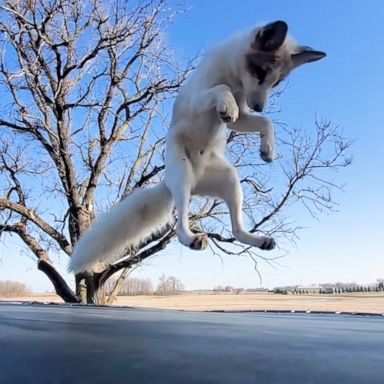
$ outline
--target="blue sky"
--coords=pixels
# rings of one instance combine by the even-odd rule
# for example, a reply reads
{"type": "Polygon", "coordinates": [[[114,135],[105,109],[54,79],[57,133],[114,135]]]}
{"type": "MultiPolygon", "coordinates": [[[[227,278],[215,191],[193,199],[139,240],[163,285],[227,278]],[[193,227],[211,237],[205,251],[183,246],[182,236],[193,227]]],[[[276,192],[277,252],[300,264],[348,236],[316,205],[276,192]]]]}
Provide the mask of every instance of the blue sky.
{"type": "MultiPolygon", "coordinates": [[[[354,160],[352,165],[335,176],[339,183],[346,183],[345,192],[336,195],[340,204],[338,213],[320,216],[318,221],[313,220],[300,208],[291,215],[304,228],[296,245],[288,248],[289,252],[282,261],[283,266],[274,269],[263,263],[259,265],[263,280],[262,285],[270,287],[286,284],[346,281],[371,282],[380,277],[384,277],[384,251],[380,242],[384,233],[382,219],[384,215],[383,191],[384,187],[384,96],[384,52],[383,48],[384,24],[382,18],[384,7],[383,1],[324,1],[320,2],[296,1],[292,2],[276,1],[189,0],[184,2],[190,9],[170,26],[167,36],[169,44],[173,47],[177,58],[182,61],[208,48],[226,36],[255,24],[281,19],[288,23],[290,33],[301,43],[328,52],[324,60],[301,68],[290,76],[287,90],[280,101],[282,111],[280,119],[294,126],[311,126],[316,115],[329,119],[343,128],[346,136],[354,140],[352,151],[354,160]]],[[[216,285],[230,285],[246,287],[259,286],[259,280],[252,261],[246,258],[224,256],[220,259],[209,252],[192,252],[175,242],[166,253],[155,257],[134,273],[138,276],[151,278],[155,283],[162,273],[175,275],[181,279],[188,289],[211,288],[216,285]]],[[[37,290],[51,289],[50,283],[42,273],[35,270],[34,261],[19,253],[19,246],[11,241],[0,245],[0,279],[6,278],[23,280],[37,290]],[[12,252],[12,263],[8,262],[12,252]]],[[[67,261],[64,257],[60,263],[63,271],[67,261]]]]}

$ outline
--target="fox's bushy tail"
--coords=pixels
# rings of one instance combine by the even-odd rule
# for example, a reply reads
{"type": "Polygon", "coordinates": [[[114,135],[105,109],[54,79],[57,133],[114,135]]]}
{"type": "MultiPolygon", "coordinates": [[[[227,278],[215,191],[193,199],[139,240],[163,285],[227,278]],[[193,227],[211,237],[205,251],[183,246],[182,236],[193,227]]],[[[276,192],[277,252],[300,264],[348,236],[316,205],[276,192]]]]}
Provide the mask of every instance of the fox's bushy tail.
{"type": "Polygon", "coordinates": [[[137,190],[117,204],[107,213],[98,220],[80,239],[75,248],[70,261],[68,269],[76,273],[91,269],[98,262],[112,262],[116,260],[127,246],[134,246],[138,244],[158,229],[172,220],[171,216],[173,205],[173,200],[171,194],[163,182],[153,188],[137,190]]]}

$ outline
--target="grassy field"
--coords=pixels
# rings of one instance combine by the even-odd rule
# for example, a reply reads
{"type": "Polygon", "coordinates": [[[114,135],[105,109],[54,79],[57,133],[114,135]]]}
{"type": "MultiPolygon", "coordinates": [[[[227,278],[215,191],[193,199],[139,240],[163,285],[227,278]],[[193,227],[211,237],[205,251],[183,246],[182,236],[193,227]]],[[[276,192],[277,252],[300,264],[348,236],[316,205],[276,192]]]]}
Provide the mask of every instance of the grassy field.
{"type": "MultiPolygon", "coordinates": [[[[220,310],[295,310],[344,311],[359,312],[384,313],[384,294],[370,293],[343,294],[337,295],[281,295],[266,293],[258,293],[236,294],[205,292],[193,292],[175,296],[119,296],[113,305],[134,307],[168,309],[199,311],[220,310]]],[[[60,298],[54,294],[33,294],[27,297],[7,298],[0,298],[0,300],[19,301],[63,302],[60,298]]]]}

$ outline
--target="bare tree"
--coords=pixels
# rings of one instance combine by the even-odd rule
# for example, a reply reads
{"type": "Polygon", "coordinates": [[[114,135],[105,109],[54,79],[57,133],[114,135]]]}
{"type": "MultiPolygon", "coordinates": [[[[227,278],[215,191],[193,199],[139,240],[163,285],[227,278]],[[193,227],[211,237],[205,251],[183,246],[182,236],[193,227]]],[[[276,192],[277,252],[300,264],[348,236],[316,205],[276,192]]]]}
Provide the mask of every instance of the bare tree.
{"type": "MultiPolygon", "coordinates": [[[[122,0],[87,0],[80,2],[72,0],[0,0],[0,132],[0,235],[8,236],[17,235],[28,247],[36,259],[38,268],[50,278],[58,294],[67,302],[105,302],[104,283],[117,272],[125,270],[124,276],[134,266],[165,248],[175,235],[173,224],[169,224],[135,249],[126,249],[116,263],[98,268],[94,271],[76,275],[76,290],[72,290],[56,269],[54,261],[58,255],[70,256],[74,245],[97,215],[134,190],[158,182],[164,168],[165,131],[170,100],[177,92],[191,68],[191,63],[180,69],[173,59],[172,52],[166,45],[161,34],[175,13],[165,6],[165,0],[144,0],[133,4],[122,0]],[[86,298],[81,295],[85,287],[86,298]]],[[[332,191],[341,187],[332,177],[332,172],[348,165],[351,161],[347,156],[350,143],[344,139],[339,128],[326,121],[317,121],[312,129],[294,129],[277,124],[280,158],[271,166],[262,165],[254,151],[259,145],[257,136],[231,132],[228,136],[228,156],[239,170],[246,197],[245,211],[251,230],[282,238],[293,239],[298,228],[290,222],[285,212],[293,203],[301,203],[314,217],[320,212],[336,209],[332,191]],[[279,182],[272,185],[268,176],[272,173],[279,182]]],[[[249,256],[255,261],[262,259],[270,263],[280,256],[266,258],[255,249],[237,243],[228,230],[227,210],[219,200],[195,199],[191,208],[191,223],[195,231],[204,230],[210,235],[212,252],[249,256]]]]}
{"type": "Polygon", "coordinates": [[[168,287],[167,277],[166,277],[164,273],[160,276],[159,281],[159,282],[156,288],[156,292],[159,294],[165,295],[167,291],[168,287]]]}
{"type": "Polygon", "coordinates": [[[170,288],[170,291],[174,294],[178,294],[182,292],[185,288],[184,284],[180,280],[173,276],[170,276],[168,279],[168,284],[170,288]]]}
{"type": "MultiPolygon", "coordinates": [[[[160,104],[174,95],[185,78],[188,68],[180,70],[173,62],[172,53],[164,46],[162,31],[172,15],[167,11],[162,0],[141,1],[133,8],[129,2],[116,0],[111,2],[95,0],[79,2],[70,0],[36,1],[10,1],[2,1],[0,8],[1,59],[0,64],[0,75],[2,99],[0,125],[2,130],[0,153],[2,177],[2,196],[0,202],[3,222],[0,231],[19,235],[38,260],[38,267],[52,280],[58,294],[66,301],[78,301],[78,295],[72,291],[58,273],[50,258],[50,252],[55,251],[70,255],[79,237],[89,226],[96,214],[95,204],[102,200],[104,205],[97,208],[102,211],[135,188],[154,182],[163,168],[162,148],[164,141],[160,104]]],[[[84,278],[88,287],[88,301],[101,300],[93,296],[104,281],[94,275],[76,276],[77,285],[84,278]]],[[[147,255],[164,247],[172,236],[169,231],[158,236],[155,250],[146,250],[147,255]]]]}
{"type": "Polygon", "coordinates": [[[159,282],[156,289],[156,293],[163,295],[172,295],[179,294],[185,289],[184,285],[180,280],[173,276],[166,277],[165,274],[162,274],[159,279],[159,282]]]}

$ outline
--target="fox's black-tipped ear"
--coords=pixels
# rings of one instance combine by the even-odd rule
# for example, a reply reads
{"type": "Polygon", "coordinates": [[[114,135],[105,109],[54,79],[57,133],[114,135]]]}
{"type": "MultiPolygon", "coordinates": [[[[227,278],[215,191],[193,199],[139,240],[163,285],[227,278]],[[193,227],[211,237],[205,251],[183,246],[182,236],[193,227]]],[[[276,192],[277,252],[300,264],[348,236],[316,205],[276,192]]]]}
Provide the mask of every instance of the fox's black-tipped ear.
{"type": "Polygon", "coordinates": [[[253,46],[253,47],[263,51],[273,51],[278,49],[283,44],[287,34],[288,28],[287,24],[283,21],[275,21],[277,22],[270,23],[263,27],[257,32],[253,46]]]}
{"type": "Polygon", "coordinates": [[[303,46],[299,47],[299,51],[296,53],[291,55],[292,61],[295,67],[308,63],[320,60],[326,56],[326,52],[318,51],[306,46],[303,46]]]}

